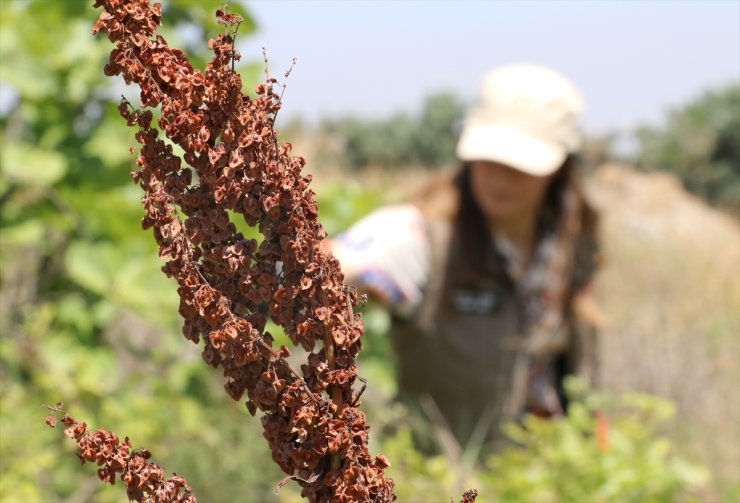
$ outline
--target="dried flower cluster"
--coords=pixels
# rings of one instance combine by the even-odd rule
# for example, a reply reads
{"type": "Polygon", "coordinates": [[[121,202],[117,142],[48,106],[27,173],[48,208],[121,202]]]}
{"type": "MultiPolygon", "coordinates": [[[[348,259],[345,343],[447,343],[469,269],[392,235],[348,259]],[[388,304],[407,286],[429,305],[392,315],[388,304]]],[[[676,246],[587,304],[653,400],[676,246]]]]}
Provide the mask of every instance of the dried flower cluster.
{"type": "Polygon", "coordinates": [[[460,499],[460,503],[475,503],[476,497],[477,499],[478,494],[477,490],[473,489],[470,489],[464,493],[461,500],[460,499]]]}
{"type": "MultiPolygon", "coordinates": [[[[257,87],[255,99],[241,93],[242,83],[232,64],[240,57],[235,50],[233,29],[208,41],[214,56],[203,72],[193,68],[182,51],[170,47],[155,31],[160,22],[161,7],[146,0],[95,0],[95,7],[104,7],[92,33],[104,32],[115,45],[104,71],[107,76],[122,75],[126,82],[139,85],[142,107],[162,110],[155,127],[152,110],[139,111],[124,100],[118,109],[129,125],[138,127],[135,137],[141,146],[133,179],[145,190],[143,228],[153,230],[165,274],[177,280],[184,337],[194,342],[204,341],[203,358],[207,364],[221,368],[227,380],[226,391],[236,401],[247,395],[246,405],[252,414],[262,410],[262,425],[275,462],[302,486],[302,495],[312,501],[393,501],[393,481],[383,476],[389,462],[381,455],[373,457],[368,450],[368,427],[353,392],[363,324],[353,311],[358,299],[355,291],[346,285],[337,260],[320,244],[326,235],[317,221],[318,212],[309,177],[301,175],[304,159],[290,156],[291,145],[279,142],[272,124],[281,104],[272,78],[257,87]],[[310,352],[299,374],[286,360],[288,348],[274,348],[272,336],[265,330],[267,316],[282,327],[292,342],[310,352]],[[250,226],[257,226],[263,238],[259,242],[239,234],[231,218],[243,218],[250,226]],[[174,153],[172,143],[184,150],[182,159],[174,153]]],[[[219,9],[219,22],[231,28],[240,22],[239,17],[219,9]]]]}
{"type": "MultiPolygon", "coordinates": [[[[175,474],[166,480],[162,469],[158,464],[148,461],[151,455],[146,449],[133,450],[127,436],[123,442],[114,434],[103,429],[92,432],[88,430],[86,423],[78,421],[65,413],[61,420],[66,427],[65,434],[76,441],[79,447],[78,457],[84,462],[95,462],[99,466],[98,473],[100,480],[114,485],[117,473],[126,487],[128,498],[132,501],[152,503],[197,503],[185,479],[175,474]]],[[[53,413],[46,418],[47,425],[56,427],[57,417],[53,413]]],[[[61,412],[62,403],[57,403],[55,407],[49,407],[55,412],[61,412]]]]}

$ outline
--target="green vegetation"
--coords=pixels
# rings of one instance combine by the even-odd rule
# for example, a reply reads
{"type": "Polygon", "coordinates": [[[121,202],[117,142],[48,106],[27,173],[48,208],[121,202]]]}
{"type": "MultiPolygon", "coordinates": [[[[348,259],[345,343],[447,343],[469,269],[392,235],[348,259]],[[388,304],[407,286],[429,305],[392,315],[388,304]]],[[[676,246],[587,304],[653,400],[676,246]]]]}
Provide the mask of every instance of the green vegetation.
{"type": "MultiPolygon", "coordinates": [[[[150,449],[161,466],[185,476],[204,501],[297,501],[296,489],[288,484],[276,496],[275,484],[284,475],[271,463],[259,423],[223,392],[219,377],[201,361],[197,349],[182,340],[174,284],[162,275],[153,238],[140,228],[140,193],[129,178],[134,158],[126,153],[133,141],[114,108],[121,90],[108,87],[101,70],[110,45],[89,35],[94,12],[85,1],[26,2],[4,1],[0,3],[0,81],[19,97],[0,118],[2,133],[0,198],[0,500],[4,502],[121,501],[121,488],[100,485],[90,467],[79,467],[69,440],[43,425],[44,405],[63,400],[70,411],[93,427],[104,426],[150,449]]],[[[394,388],[385,314],[369,308],[364,314],[368,330],[361,372],[370,382],[363,399],[376,444],[393,464],[390,473],[397,481],[400,501],[444,501],[470,487],[478,487],[482,501],[558,500],[565,501],[681,501],[689,487],[706,479],[706,473],[675,453],[670,441],[658,434],[670,417],[671,406],[662,400],[634,396],[614,403],[589,395],[574,404],[570,418],[555,422],[527,421],[526,428],[510,427],[519,447],[492,457],[484,467],[465,460],[426,456],[414,449],[407,411],[389,404],[394,388]],[[611,423],[608,451],[600,451],[593,437],[597,421],[589,412],[597,405],[604,408],[611,423]]],[[[372,123],[358,120],[326,126],[335,134],[345,135],[347,166],[415,164],[436,167],[450,165],[454,158],[454,125],[462,116],[462,104],[448,94],[427,99],[421,114],[372,123]]],[[[321,219],[332,235],[377,206],[399,196],[384,185],[368,191],[344,179],[318,185],[321,219]]],[[[717,118],[713,146],[702,152],[703,166],[724,165],[705,195],[717,201],[738,201],[723,188],[737,185],[738,126],[717,118]]],[[[207,21],[222,1],[168,1],[165,14],[182,26],[200,26],[210,33],[221,28],[207,21]]],[[[645,166],[685,166],[680,173],[694,173],[680,155],[675,161],[642,159],[645,166]]],[[[709,100],[718,111],[737,102],[737,90],[709,100]]],[[[241,70],[247,82],[255,82],[261,64],[246,64],[241,70]]],[[[734,329],[734,317],[717,328],[717,341],[734,329]]],[[[239,29],[245,37],[255,24],[242,12],[248,22],[239,29]]],[[[729,489],[726,501],[737,500],[738,489],[729,489]]],[[[689,124],[702,125],[702,115],[697,112],[689,124]]],[[[655,145],[663,145],[657,132],[652,132],[655,145]]],[[[684,148],[683,139],[669,144],[684,148]]],[[[195,54],[198,65],[206,56],[195,54]]],[[[167,37],[176,40],[178,29],[167,37]]]]}
{"type": "MultiPolygon", "coordinates": [[[[662,170],[672,173],[692,192],[714,205],[732,209],[740,208],[740,84],[735,83],[707,91],[689,103],[669,111],[663,126],[637,128],[634,132],[638,147],[637,153],[624,160],[635,164],[645,171],[662,170]]],[[[336,140],[316,154],[319,160],[355,170],[377,167],[394,170],[405,167],[444,168],[455,164],[456,131],[464,118],[465,106],[453,93],[438,93],[426,98],[419,113],[413,114],[400,113],[385,119],[370,120],[365,118],[349,117],[326,120],[318,130],[302,133],[314,137],[331,137],[336,140]]],[[[582,153],[589,168],[614,159],[613,145],[619,136],[615,133],[608,133],[600,137],[588,137],[582,153]]]]}
{"type": "Polygon", "coordinates": [[[464,104],[451,93],[440,93],[429,96],[424,102],[420,113],[413,116],[401,113],[388,119],[372,121],[358,118],[345,118],[326,121],[322,127],[325,133],[339,136],[342,142],[341,159],[352,169],[358,169],[370,166],[386,168],[396,168],[400,166],[413,165],[435,168],[446,167],[454,162],[456,141],[455,128],[463,118],[465,109],[464,104]]]}
{"type": "MultiPolygon", "coordinates": [[[[382,447],[387,456],[394,456],[398,463],[389,471],[399,482],[399,501],[437,501],[440,494],[454,494],[466,487],[476,487],[484,500],[504,503],[535,502],[621,502],[626,503],[700,501],[700,496],[687,490],[707,482],[708,471],[675,454],[673,443],[659,433],[676,411],[669,401],[646,395],[627,393],[617,397],[579,390],[579,398],[571,403],[568,417],[557,420],[544,420],[529,416],[522,425],[508,424],[506,430],[514,445],[500,453],[488,457],[484,467],[472,468],[464,453],[458,461],[439,456],[429,457],[414,451],[409,428],[404,426],[385,440],[382,447]]],[[[580,387],[579,383],[571,381],[571,388],[580,387]]]]}
{"type": "Polygon", "coordinates": [[[512,449],[489,460],[490,471],[483,477],[502,503],[526,501],[652,502],[685,501],[692,499],[685,489],[707,481],[707,471],[674,454],[675,448],[669,440],[659,434],[660,429],[675,413],[675,408],[670,402],[651,396],[628,393],[611,403],[604,401],[595,407],[599,397],[592,395],[585,401],[577,401],[570,406],[567,419],[560,421],[547,421],[532,417],[527,419],[522,426],[510,425],[508,434],[523,447],[512,449]],[[592,412],[603,408],[606,412],[592,412]]]}
{"type": "Polygon", "coordinates": [[[639,151],[636,161],[642,169],[661,169],[671,172],[681,179],[688,189],[713,204],[736,209],[740,207],[740,84],[736,83],[706,93],[690,102],[669,112],[665,126],[661,128],[644,127],[638,130],[639,151]]]}
{"type": "MultiPolygon", "coordinates": [[[[270,462],[258,463],[260,470],[248,469],[257,460],[270,458],[258,424],[224,394],[218,378],[201,360],[197,350],[182,341],[175,286],[161,272],[152,235],[141,230],[141,194],[128,175],[135,159],[126,152],[134,142],[115,109],[121,92],[131,95],[130,88],[112,89],[101,71],[111,45],[90,35],[96,15],[89,2],[70,1],[36,2],[2,1],[0,7],[0,76],[3,85],[15,92],[19,99],[0,119],[2,134],[0,193],[0,363],[0,499],[4,502],[66,501],[118,501],[125,497],[118,488],[101,487],[93,471],[81,469],[66,438],[39,423],[45,410],[40,406],[61,400],[92,427],[107,426],[151,449],[163,466],[188,474],[210,501],[233,501],[239,494],[253,501],[268,500],[281,473],[270,462]],[[235,446],[223,457],[219,446],[235,446]]],[[[193,22],[211,31],[223,29],[214,24],[200,24],[224,3],[217,1],[168,2],[167,16],[173,15],[181,27],[193,22]]],[[[242,69],[249,82],[256,82],[256,65],[247,65],[242,69]]],[[[239,28],[242,35],[252,31],[252,21],[239,28]]]]}

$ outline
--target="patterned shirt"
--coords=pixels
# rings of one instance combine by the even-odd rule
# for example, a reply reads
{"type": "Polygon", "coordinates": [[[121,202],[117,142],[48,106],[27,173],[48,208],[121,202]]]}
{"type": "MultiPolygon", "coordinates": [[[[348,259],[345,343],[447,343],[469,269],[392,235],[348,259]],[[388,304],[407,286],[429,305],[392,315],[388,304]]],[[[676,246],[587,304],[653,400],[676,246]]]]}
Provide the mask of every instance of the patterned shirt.
{"type": "Polygon", "coordinates": [[[426,235],[426,223],[421,213],[414,205],[402,204],[380,208],[360,220],[344,233],[340,234],[332,244],[332,251],[342,265],[345,274],[371,292],[398,314],[409,315],[420,304],[429,273],[430,261],[429,246],[426,235]]]}

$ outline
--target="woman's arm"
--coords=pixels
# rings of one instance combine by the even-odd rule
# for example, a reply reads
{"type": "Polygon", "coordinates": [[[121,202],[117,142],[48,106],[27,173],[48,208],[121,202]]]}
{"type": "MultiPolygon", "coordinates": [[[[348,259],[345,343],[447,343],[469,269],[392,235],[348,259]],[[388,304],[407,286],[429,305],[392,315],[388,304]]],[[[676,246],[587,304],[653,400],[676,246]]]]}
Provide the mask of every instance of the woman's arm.
{"type": "Polygon", "coordinates": [[[427,241],[424,218],[415,206],[406,204],[381,208],[366,216],[329,243],[331,250],[340,262],[347,281],[399,313],[408,312],[419,304],[429,271],[429,246],[427,241]]]}

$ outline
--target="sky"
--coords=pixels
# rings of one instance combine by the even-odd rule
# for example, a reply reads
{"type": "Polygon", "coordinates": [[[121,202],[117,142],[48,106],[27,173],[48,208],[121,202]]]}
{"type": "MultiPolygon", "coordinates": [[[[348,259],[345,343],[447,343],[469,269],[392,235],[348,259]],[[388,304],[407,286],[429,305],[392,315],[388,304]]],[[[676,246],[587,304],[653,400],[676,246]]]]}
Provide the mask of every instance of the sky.
{"type": "Polygon", "coordinates": [[[658,124],[667,110],[701,94],[705,89],[740,80],[740,0],[669,1],[543,0],[504,1],[340,0],[246,1],[259,27],[255,34],[243,39],[240,48],[245,59],[261,58],[263,46],[268,52],[270,72],[280,79],[294,57],[298,60],[287,82],[282,119],[299,116],[313,123],[324,117],[351,114],[382,118],[399,111],[413,112],[419,109],[424,98],[433,92],[451,91],[469,103],[474,98],[480,79],[487,70],[500,64],[530,62],[551,66],[570,78],[583,93],[587,107],[584,119],[585,128],[595,134],[627,130],[641,123],[658,124]]]}

